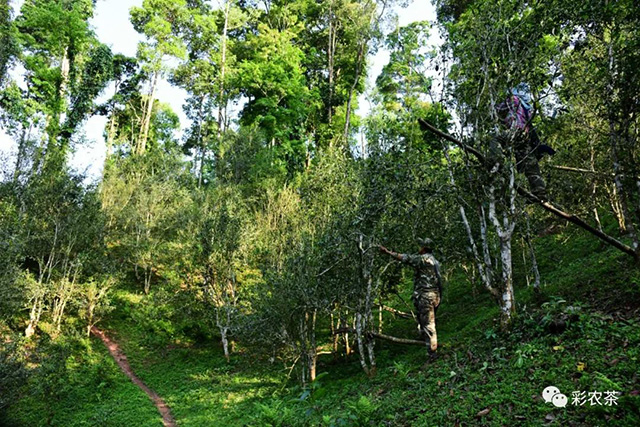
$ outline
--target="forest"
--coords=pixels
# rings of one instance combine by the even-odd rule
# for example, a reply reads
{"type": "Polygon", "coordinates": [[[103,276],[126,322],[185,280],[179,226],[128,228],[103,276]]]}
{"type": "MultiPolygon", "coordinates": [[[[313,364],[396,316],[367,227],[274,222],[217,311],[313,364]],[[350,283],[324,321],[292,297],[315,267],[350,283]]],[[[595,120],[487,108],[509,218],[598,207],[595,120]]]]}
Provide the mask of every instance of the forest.
{"type": "Polygon", "coordinates": [[[101,0],[0,0],[0,133],[10,148],[0,151],[0,426],[303,426],[640,425],[640,6],[636,0],[431,0],[434,21],[420,15],[401,25],[398,15],[410,0],[136,0],[127,5],[128,23],[139,36],[135,56],[125,55],[98,37],[94,25],[101,0]],[[103,162],[93,176],[70,161],[90,145],[85,126],[96,117],[102,118],[103,162]],[[180,113],[158,95],[165,85],[187,94],[180,113]]]}

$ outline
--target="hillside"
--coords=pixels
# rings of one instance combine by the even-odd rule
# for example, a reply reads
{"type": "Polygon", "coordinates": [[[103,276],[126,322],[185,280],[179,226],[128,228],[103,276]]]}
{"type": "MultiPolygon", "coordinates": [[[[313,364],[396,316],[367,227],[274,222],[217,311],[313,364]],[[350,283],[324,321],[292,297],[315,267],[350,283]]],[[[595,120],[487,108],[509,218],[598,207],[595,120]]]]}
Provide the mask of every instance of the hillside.
{"type": "Polygon", "coordinates": [[[218,0],[0,0],[0,426],[383,426],[640,425],[640,15],[636,0],[218,0]]]}
{"type": "MultiPolygon", "coordinates": [[[[536,239],[543,279],[541,296],[520,285],[516,290],[521,311],[509,332],[500,332],[497,308],[482,289],[471,290],[462,275],[453,275],[446,286],[438,323],[442,346],[439,359],[427,363],[424,348],[377,342],[378,375],[370,379],[363,373],[355,355],[336,361],[329,355],[320,356],[318,378],[306,392],[294,383],[281,363],[258,359],[240,349],[227,364],[219,344],[210,337],[193,338],[178,333],[159,335],[162,325],[138,313],[144,297],[127,290],[118,290],[116,309],[103,325],[121,345],[136,373],[166,401],[180,426],[237,425],[327,425],[604,425],[634,426],[640,422],[640,360],[640,301],[639,272],[624,256],[597,244],[588,236],[566,227],[561,233],[536,239]],[[615,405],[577,405],[570,404],[572,391],[621,391],[615,405]],[[570,398],[568,406],[559,409],[541,399],[541,391],[550,384],[557,387],[570,398]]],[[[36,401],[26,396],[6,414],[3,422],[8,425],[39,425],[50,416],[53,425],[160,425],[160,417],[144,394],[119,372],[100,341],[96,338],[71,340],[64,368],[57,365],[51,377],[66,378],[65,386],[51,402],[36,401]]],[[[384,331],[397,336],[414,337],[412,321],[384,313],[384,331]]]]}

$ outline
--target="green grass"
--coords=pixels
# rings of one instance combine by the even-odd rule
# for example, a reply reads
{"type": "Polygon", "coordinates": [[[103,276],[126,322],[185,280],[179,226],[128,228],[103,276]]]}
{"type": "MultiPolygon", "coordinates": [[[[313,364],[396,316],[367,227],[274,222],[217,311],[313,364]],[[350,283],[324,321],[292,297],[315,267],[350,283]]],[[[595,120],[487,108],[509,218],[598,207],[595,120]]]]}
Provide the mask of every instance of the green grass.
{"type": "Polygon", "coordinates": [[[248,356],[239,354],[234,357],[231,363],[227,363],[217,345],[198,345],[191,343],[175,343],[168,348],[159,350],[139,345],[144,339],[144,332],[125,319],[112,322],[111,327],[119,332],[112,334],[118,341],[127,355],[136,374],[162,397],[171,408],[173,414],[181,425],[233,425],[249,413],[253,412],[256,404],[273,394],[281,385],[283,374],[276,369],[270,370],[261,366],[262,360],[257,363],[248,356]]]}
{"type": "Polygon", "coordinates": [[[36,374],[30,377],[19,400],[19,404],[12,405],[6,413],[0,415],[0,425],[14,426],[42,426],[46,425],[71,426],[162,426],[161,418],[151,401],[120,370],[100,340],[94,339],[80,339],[73,344],[80,344],[81,348],[76,348],[62,360],[63,366],[55,366],[48,374],[36,374]],[[42,385],[49,383],[48,389],[42,390],[42,385]]]}
{"type": "MultiPolygon", "coordinates": [[[[119,341],[137,375],[166,400],[180,426],[347,425],[403,425],[420,426],[455,425],[640,425],[640,396],[631,392],[640,390],[640,324],[636,316],[640,305],[639,270],[623,255],[573,228],[535,240],[543,283],[540,295],[520,284],[525,283],[521,254],[514,250],[518,314],[508,332],[500,332],[496,305],[482,288],[473,290],[460,270],[451,274],[438,315],[438,328],[441,345],[440,359],[425,365],[426,349],[380,342],[376,344],[378,375],[370,379],[363,373],[355,355],[335,362],[331,356],[321,356],[318,365],[319,378],[307,392],[289,380],[284,365],[254,358],[249,352],[235,354],[227,364],[214,337],[196,342],[180,335],[167,322],[145,321],[144,297],[122,289],[116,296],[117,309],[103,327],[119,341]],[[541,400],[541,390],[553,384],[570,397],[572,391],[622,391],[617,406],[589,406],[557,408],[541,400]],[[552,332],[553,325],[564,324],[563,331],[552,332]]],[[[58,400],[44,404],[37,396],[25,396],[9,410],[7,419],[18,425],[45,425],[49,413],[53,413],[52,425],[159,425],[160,418],[146,396],[121,374],[100,343],[92,339],[82,362],[70,367],[69,391],[58,400]]],[[[412,321],[384,315],[385,333],[414,338],[417,331],[412,321]]],[[[406,310],[400,299],[394,306],[406,310]]]]}

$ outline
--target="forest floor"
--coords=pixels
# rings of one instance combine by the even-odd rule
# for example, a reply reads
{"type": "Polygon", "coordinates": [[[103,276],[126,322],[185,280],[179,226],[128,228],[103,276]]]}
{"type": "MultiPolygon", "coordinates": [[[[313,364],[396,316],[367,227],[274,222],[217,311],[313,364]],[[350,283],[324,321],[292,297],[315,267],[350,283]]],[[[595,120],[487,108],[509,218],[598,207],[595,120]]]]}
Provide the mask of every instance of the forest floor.
{"type": "MultiPolygon", "coordinates": [[[[526,258],[516,251],[514,261],[518,314],[508,332],[500,332],[497,307],[484,289],[471,285],[461,271],[450,271],[438,315],[439,359],[427,365],[425,348],[381,342],[376,343],[378,374],[370,379],[361,370],[356,354],[335,359],[329,354],[319,357],[318,379],[305,391],[288,374],[287,366],[238,347],[228,363],[216,338],[178,327],[169,321],[171,307],[156,303],[164,298],[160,292],[145,297],[136,289],[119,289],[114,296],[115,310],[101,326],[120,347],[137,376],[165,400],[178,426],[359,426],[377,425],[400,426],[474,425],[575,426],[640,426],[640,270],[624,254],[604,245],[572,226],[535,239],[543,282],[540,294],[532,291],[524,274],[526,258]],[[546,386],[557,386],[568,398],[568,406],[560,408],[544,401],[540,393],[546,386]],[[600,403],[573,404],[573,393],[601,392],[600,403]],[[606,391],[619,391],[615,403],[605,404],[606,391]]],[[[163,421],[147,397],[119,370],[100,341],[95,337],[81,345],[66,363],[63,391],[47,403],[26,394],[0,420],[6,425],[121,426],[159,426],[163,421]]],[[[384,334],[413,339],[417,332],[413,320],[396,318],[385,312],[383,320],[384,334]]],[[[388,304],[406,312],[406,305],[394,296],[388,304]]],[[[328,325],[320,325],[319,335],[329,338],[328,325]]],[[[406,282],[403,300],[409,301],[410,282],[406,282]]]]}

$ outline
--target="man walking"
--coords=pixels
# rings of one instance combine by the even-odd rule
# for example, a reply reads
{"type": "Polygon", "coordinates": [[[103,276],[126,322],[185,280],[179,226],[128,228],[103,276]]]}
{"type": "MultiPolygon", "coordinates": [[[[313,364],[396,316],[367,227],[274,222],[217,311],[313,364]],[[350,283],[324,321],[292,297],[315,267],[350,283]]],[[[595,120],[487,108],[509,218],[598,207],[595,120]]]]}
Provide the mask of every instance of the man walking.
{"type": "Polygon", "coordinates": [[[418,254],[400,254],[389,250],[383,246],[379,246],[380,251],[390,256],[403,263],[411,266],[414,270],[414,289],[412,297],[418,315],[418,319],[420,330],[424,337],[429,337],[429,352],[434,358],[438,347],[435,320],[436,312],[441,300],[442,284],[439,263],[433,255],[433,244],[432,239],[418,239],[420,249],[418,254]]]}

